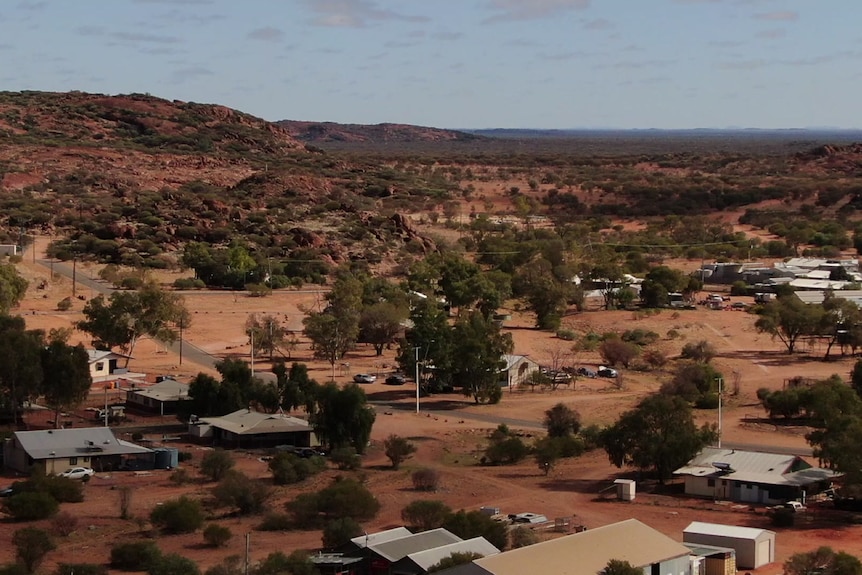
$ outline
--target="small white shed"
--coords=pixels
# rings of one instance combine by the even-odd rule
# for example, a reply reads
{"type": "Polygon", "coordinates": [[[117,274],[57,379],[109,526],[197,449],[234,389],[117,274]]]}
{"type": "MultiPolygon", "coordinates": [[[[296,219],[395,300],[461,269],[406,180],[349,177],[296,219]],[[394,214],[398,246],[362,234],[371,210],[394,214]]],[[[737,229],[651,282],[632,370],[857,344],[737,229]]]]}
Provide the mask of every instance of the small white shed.
{"type": "Polygon", "coordinates": [[[694,521],[683,532],[683,542],[687,544],[694,544],[709,545],[734,549],[736,553],[736,564],[738,568],[747,569],[756,569],[775,561],[775,532],[762,529],[701,522],[694,521]]]}

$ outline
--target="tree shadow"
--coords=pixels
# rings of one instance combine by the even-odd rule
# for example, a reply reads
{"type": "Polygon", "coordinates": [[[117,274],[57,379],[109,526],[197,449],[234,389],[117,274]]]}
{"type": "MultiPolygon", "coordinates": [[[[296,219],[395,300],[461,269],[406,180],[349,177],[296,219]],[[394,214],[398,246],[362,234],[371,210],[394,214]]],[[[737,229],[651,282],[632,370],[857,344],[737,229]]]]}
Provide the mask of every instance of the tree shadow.
{"type": "Polygon", "coordinates": [[[548,477],[538,483],[540,488],[556,491],[570,492],[593,495],[599,497],[602,491],[613,486],[613,478],[594,480],[548,477]]]}

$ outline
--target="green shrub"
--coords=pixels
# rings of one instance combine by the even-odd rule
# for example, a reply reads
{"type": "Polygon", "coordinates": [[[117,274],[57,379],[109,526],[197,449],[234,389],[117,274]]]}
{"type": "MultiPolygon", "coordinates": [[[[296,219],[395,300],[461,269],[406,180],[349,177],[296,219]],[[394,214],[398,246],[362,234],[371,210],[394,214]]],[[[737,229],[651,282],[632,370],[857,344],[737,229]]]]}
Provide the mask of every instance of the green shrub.
{"type": "Polygon", "coordinates": [[[114,569],[125,571],[134,571],[149,570],[150,566],[161,557],[161,552],[155,542],[150,540],[141,540],[117,544],[112,547],[110,554],[110,566],[114,569]]]}
{"type": "Polygon", "coordinates": [[[204,515],[200,501],[183,496],[178,499],[168,501],[152,510],[149,518],[153,524],[168,533],[188,533],[193,532],[200,528],[204,521],[204,515]]]}
{"type": "Polygon", "coordinates": [[[213,494],[219,505],[233,507],[242,515],[258,513],[263,510],[272,493],[269,487],[261,482],[250,478],[238,471],[230,471],[213,490],[213,494]]]}
{"type": "Polygon", "coordinates": [[[293,521],[290,515],[283,513],[267,513],[264,517],[257,529],[261,531],[285,531],[293,529],[293,521]]]}
{"type": "Polygon", "coordinates": [[[405,438],[392,434],[387,437],[384,441],[384,451],[387,457],[390,461],[393,469],[397,470],[402,462],[410,457],[417,449],[415,445],[405,438]]]}
{"type": "Polygon", "coordinates": [[[329,456],[329,460],[333,462],[339,470],[353,470],[358,469],[361,465],[361,457],[356,452],[355,448],[349,446],[340,448],[333,449],[329,456]]]}
{"type": "Polygon", "coordinates": [[[72,301],[70,297],[66,297],[58,302],[56,307],[58,311],[69,311],[72,307],[72,301]]]}
{"type": "Polygon", "coordinates": [[[333,550],[349,543],[352,538],[362,535],[363,531],[362,527],[353,519],[349,517],[345,517],[328,521],[323,529],[322,538],[322,544],[323,548],[333,550]]]}
{"type": "Polygon", "coordinates": [[[205,283],[201,279],[193,278],[177,278],[173,283],[173,287],[180,290],[201,289],[206,287],[205,283]]]}
{"type": "Polygon", "coordinates": [[[299,482],[324,470],[326,466],[325,458],[315,456],[308,458],[301,458],[293,453],[281,452],[274,457],[269,463],[268,466],[273,475],[274,482],[279,485],[285,485],[299,482]]]}
{"type": "Polygon", "coordinates": [[[70,535],[77,529],[79,521],[77,516],[65,511],[59,513],[52,519],[51,524],[52,532],[56,535],[63,537],[66,537],[70,535]]]}
{"type": "Polygon", "coordinates": [[[411,475],[411,479],[414,489],[421,491],[435,491],[438,489],[440,481],[440,475],[437,470],[429,468],[422,468],[414,471],[411,475]]]}
{"type": "Polygon", "coordinates": [[[47,493],[59,503],[75,503],[84,501],[83,486],[81,481],[59,476],[35,475],[27,480],[14,483],[12,487],[14,492],[18,493],[31,492],[47,493]]]}
{"type": "Polygon", "coordinates": [[[577,339],[577,334],[573,330],[565,329],[561,329],[556,332],[556,337],[565,341],[573,341],[577,339]]]}
{"type": "Polygon", "coordinates": [[[3,511],[17,521],[30,521],[44,519],[52,516],[57,513],[59,506],[58,502],[48,493],[40,492],[22,492],[14,495],[5,500],[3,504],[3,511]]]}
{"type": "Polygon", "coordinates": [[[444,502],[437,500],[415,500],[403,508],[401,512],[401,518],[407,525],[421,531],[426,531],[442,527],[448,517],[453,512],[444,502]]]}
{"type": "Polygon", "coordinates": [[[14,532],[12,538],[12,542],[16,550],[16,558],[24,567],[27,573],[33,573],[42,561],[46,554],[56,548],[56,546],[48,533],[44,530],[33,527],[25,527],[14,532]]]}
{"type": "Polygon", "coordinates": [[[200,471],[202,475],[211,481],[219,481],[235,466],[235,461],[230,453],[222,449],[216,449],[209,452],[202,458],[201,462],[200,471]]]}
{"type": "Polygon", "coordinates": [[[203,530],[203,537],[207,545],[214,547],[224,547],[232,537],[232,531],[227,527],[215,523],[211,523],[203,530]]]}
{"type": "Polygon", "coordinates": [[[484,463],[492,465],[510,465],[515,464],[523,460],[529,454],[529,449],[519,437],[512,436],[504,439],[498,442],[492,442],[486,449],[483,459],[484,463]]]}
{"type": "Polygon", "coordinates": [[[150,575],[200,575],[200,572],[195,562],[190,559],[174,553],[170,553],[162,556],[152,563],[147,570],[150,575]]]}

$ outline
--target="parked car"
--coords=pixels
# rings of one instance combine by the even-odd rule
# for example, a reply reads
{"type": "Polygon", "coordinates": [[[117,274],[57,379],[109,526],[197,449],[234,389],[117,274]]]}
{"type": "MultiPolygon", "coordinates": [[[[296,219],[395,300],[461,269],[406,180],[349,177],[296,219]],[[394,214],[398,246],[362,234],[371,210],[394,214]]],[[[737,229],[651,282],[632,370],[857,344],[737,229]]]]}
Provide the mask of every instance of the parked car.
{"type": "Polygon", "coordinates": [[[85,477],[92,477],[95,473],[92,468],[82,467],[77,467],[73,468],[70,468],[63,472],[58,475],[72,479],[82,479],[85,477]]]}
{"type": "Polygon", "coordinates": [[[394,373],[390,375],[385,379],[385,384],[390,385],[403,385],[406,381],[406,377],[403,375],[398,373],[394,373]]]}
{"type": "Polygon", "coordinates": [[[369,374],[358,373],[353,377],[353,381],[357,383],[364,383],[368,384],[376,382],[376,376],[369,374]]]}
{"type": "Polygon", "coordinates": [[[7,488],[0,489],[0,497],[4,498],[9,497],[10,497],[15,494],[15,492],[12,487],[5,487],[7,488]]]}
{"type": "Polygon", "coordinates": [[[613,378],[617,378],[618,374],[617,370],[609,367],[604,366],[600,366],[597,372],[598,377],[613,378]]]}
{"type": "Polygon", "coordinates": [[[584,377],[593,378],[597,377],[596,371],[590,368],[584,367],[578,367],[577,374],[584,377]]]}

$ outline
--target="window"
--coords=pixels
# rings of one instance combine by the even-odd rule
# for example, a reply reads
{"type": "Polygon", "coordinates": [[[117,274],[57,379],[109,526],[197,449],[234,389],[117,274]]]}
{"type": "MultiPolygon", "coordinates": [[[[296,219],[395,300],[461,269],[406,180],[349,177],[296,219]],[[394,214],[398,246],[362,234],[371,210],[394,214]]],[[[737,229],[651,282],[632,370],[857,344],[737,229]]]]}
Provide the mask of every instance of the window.
{"type": "Polygon", "coordinates": [[[70,457],[69,460],[69,465],[77,465],[77,457],[70,457]]]}
{"type": "Polygon", "coordinates": [[[707,482],[708,487],[715,487],[715,480],[713,479],[708,479],[707,482]]]}
{"type": "Polygon", "coordinates": [[[90,457],[88,456],[83,457],[83,463],[88,463],[90,461],[90,457]]]}
{"type": "Polygon", "coordinates": [[[97,362],[95,365],[95,370],[99,372],[103,371],[104,369],[104,362],[97,362]]]}

